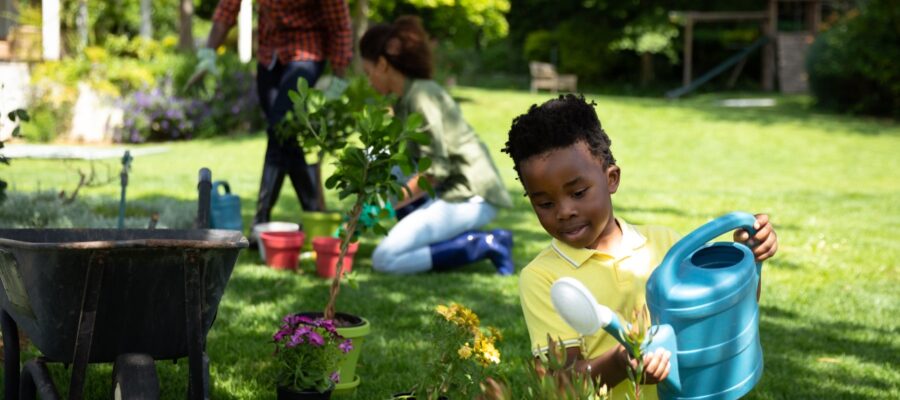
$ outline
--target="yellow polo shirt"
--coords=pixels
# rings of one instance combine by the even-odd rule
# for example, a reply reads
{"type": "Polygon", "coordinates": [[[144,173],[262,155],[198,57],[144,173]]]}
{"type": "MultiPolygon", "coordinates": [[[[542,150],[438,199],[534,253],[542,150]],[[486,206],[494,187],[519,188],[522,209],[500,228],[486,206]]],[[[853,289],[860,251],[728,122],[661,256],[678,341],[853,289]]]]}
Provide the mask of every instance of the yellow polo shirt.
{"type": "MultiPolygon", "coordinates": [[[[653,226],[632,226],[616,218],[623,234],[620,244],[610,253],[584,248],[574,248],[556,239],[521,271],[520,278],[520,298],[533,352],[536,356],[546,351],[548,332],[555,340],[560,338],[567,347],[580,345],[582,338],[556,312],[550,297],[550,287],[560,277],[571,277],[580,281],[589,289],[599,302],[616,312],[623,322],[629,321],[635,307],[642,307],[646,301],[645,293],[646,283],[651,273],[680,236],[671,229],[653,226]]],[[[586,358],[598,357],[615,346],[619,342],[602,330],[582,339],[586,358]]],[[[613,399],[624,399],[628,383],[624,381],[612,389],[613,399]]],[[[641,398],[657,399],[655,385],[649,385],[641,398]]]]}

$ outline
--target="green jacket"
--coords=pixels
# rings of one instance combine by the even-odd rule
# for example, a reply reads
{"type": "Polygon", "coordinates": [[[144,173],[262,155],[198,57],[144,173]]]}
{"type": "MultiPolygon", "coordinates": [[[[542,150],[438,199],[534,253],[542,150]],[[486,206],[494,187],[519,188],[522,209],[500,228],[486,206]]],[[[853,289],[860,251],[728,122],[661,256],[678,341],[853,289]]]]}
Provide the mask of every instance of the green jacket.
{"type": "Polygon", "coordinates": [[[398,101],[394,108],[396,117],[403,118],[414,112],[421,114],[425,121],[423,128],[432,138],[432,142],[426,146],[413,145],[416,155],[431,158],[432,164],[425,174],[435,179],[438,183],[436,189],[438,196],[445,201],[454,202],[465,201],[477,195],[482,197],[489,203],[498,207],[510,207],[512,202],[486,146],[463,118],[459,106],[445,90],[432,80],[406,80],[404,94],[398,101]]]}

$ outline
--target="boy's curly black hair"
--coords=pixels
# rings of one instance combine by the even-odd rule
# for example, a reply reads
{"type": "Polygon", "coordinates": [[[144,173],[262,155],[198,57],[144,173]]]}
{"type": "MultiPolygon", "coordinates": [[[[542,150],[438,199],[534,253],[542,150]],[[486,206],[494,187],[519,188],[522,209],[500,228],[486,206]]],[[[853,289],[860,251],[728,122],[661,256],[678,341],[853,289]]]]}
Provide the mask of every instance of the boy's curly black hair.
{"type": "Polygon", "coordinates": [[[532,105],[526,114],[520,115],[513,120],[506,144],[502,151],[510,155],[514,162],[514,167],[518,174],[521,162],[533,156],[542,154],[553,150],[570,146],[580,141],[585,141],[594,156],[603,161],[607,167],[616,163],[610,148],[611,140],[602,128],[593,106],[594,102],[588,103],[583,96],[565,94],[539,105],[532,105]]]}

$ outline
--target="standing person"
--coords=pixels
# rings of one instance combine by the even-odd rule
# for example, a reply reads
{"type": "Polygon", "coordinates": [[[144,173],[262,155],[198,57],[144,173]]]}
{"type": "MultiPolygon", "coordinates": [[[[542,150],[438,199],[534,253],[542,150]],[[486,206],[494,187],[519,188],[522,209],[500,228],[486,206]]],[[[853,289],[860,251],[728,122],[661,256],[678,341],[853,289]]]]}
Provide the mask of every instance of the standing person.
{"type": "MultiPolygon", "coordinates": [[[[424,146],[411,145],[418,156],[430,158],[432,165],[422,175],[435,188],[436,198],[430,199],[397,223],[375,249],[372,260],[374,269],[389,273],[404,274],[435,270],[449,270],[481,259],[490,259],[500,275],[513,274],[516,270],[511,256],[512,234],[508,230],[476,231],[495,217],[498,208],[511,206],[511,200],[485,145],[463,118],[459,107],[448,93],[432,80],[432,60],[428,37],[417,17],[399,17],[393,24],[376,25],[369,29],[359,41],[364,70],[372,86],[380,93],[399,96],[393,110],[397,118],[404,118],[415,111],[425,118],[424,131],[431,136],[431,144],[424,146]]],[[[426,193],[418,186],[419,172],[401,179],[412,191],[395,205],[398,210],[422,198],[426,193]]]]}
{"type": "MultiPolygon", "coordinates": [[[[351,25],[348,8],[344,0],[259,0],[257,67],[257,87],[260,104],[266,117],[268,141],[253,225],[269,221],[286,173],[290,178],[303,210],[312,211],[322,210],[321,195],[313,173],[306,163],[304,151],[296,140],[281,140],[274,129],[292,107],[288,92],[296,89],[298,80],[303,78],[313,87],[321,74],[326,60],[330,62],[333,73],[342,78],[352,56],[351,25]]],[[[220,0],[213,16],[213,25],[208,37],[206,47],[199,50],[197,72],[191,81],[215,69],[216,48],[222,44],[229,30],[235,24],[242,0],[220,0]]]]}

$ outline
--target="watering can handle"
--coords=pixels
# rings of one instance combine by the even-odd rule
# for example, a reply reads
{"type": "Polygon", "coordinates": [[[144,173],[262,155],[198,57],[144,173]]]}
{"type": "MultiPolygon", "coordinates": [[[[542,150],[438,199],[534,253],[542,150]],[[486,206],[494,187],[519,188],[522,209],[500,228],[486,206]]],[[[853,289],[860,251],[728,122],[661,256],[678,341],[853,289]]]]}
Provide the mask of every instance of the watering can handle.
{"type": "Polygon", "coordinates": [[[230,185],[225,181],[217,181],[212,184],[212,188],[211,192],[213,197],[218,197],[222,195],[218,192],[220,187],[224,187],[225,189],[225,194],[230,194],[231,192],[230,185]]]}
{"type": "MultiPolygon", "coordinates": [[[[668,252],[662,262],[657,269],[668,272],[673,281],[669,284],[674,284],[674,275],[678,265],[689,255],[710,241],[723,234],[736,229],[742,228],[748,231],[752,236],[757,232],[753,227],[756,221],[755,215],[744,212],[733,212],[717,218],[703,225],[690,233],[677,242],[668,252]]],[[[670,287],[667,284],[663,287],[670,287]]]]}

